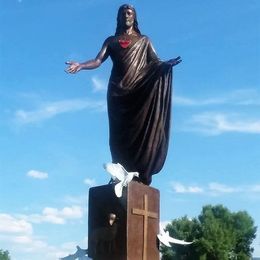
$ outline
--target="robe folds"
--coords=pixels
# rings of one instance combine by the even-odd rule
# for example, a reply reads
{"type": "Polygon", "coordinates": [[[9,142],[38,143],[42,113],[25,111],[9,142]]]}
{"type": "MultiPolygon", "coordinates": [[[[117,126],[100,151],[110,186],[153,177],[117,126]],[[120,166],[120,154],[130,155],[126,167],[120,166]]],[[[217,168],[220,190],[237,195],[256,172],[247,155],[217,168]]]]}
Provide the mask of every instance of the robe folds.
{"type": "Polygon", "coordinates": [[[172,66],[159,60],[156,55],[149,40],[146,36],[141,36],[134,43],[125,48],[116,43],[111,44],[109,47],[110,56],[113,62],[113,67],[110,78],[107,95],[109,126],[109,142],[113,162],[122,164],[129,171],[138,171],[142,182],[148,185],[151,183],[152,175],[158,173],[162,168],[166,158],[169,140],[172,84],[172,66]]]}

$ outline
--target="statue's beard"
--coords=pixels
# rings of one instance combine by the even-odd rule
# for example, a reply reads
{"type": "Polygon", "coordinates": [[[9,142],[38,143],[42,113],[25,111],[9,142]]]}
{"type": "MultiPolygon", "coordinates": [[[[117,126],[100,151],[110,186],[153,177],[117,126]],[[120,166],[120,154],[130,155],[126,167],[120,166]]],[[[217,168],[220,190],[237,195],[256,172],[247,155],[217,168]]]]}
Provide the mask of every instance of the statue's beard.
{"type": "Polygon", "coordinates": [[[121,22],[123,23],[121,23],[123,28],[127,29],[133,26],[134,24],[134,20],[130,19],[125,19],[125,20],[121,22]]]}
{"type": "Polygon", "coordinates": [[[131,20],[126,20],[125,24],[127,24],[125,25],[129,27],[133,26],[134,22],[131,20]]]}

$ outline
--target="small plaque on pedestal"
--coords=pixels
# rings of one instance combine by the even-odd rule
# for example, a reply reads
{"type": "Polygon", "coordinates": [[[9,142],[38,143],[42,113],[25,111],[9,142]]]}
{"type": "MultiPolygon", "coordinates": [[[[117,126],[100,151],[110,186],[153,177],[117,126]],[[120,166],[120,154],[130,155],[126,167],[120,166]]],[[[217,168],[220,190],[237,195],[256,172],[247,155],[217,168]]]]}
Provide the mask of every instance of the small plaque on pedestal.
{"type": "Polygon", "coordinates": [[[132,182],[124,189],[122,198],[116,197],[114,191],[114,185],[107,185],[91,188],[89,192],[89,243],[88,248],[89,256],[96,260],[159,260],[159,252],[157,240],[157,235],[159,232],[159,191],[151,187],[136,182],[132,182]]]}

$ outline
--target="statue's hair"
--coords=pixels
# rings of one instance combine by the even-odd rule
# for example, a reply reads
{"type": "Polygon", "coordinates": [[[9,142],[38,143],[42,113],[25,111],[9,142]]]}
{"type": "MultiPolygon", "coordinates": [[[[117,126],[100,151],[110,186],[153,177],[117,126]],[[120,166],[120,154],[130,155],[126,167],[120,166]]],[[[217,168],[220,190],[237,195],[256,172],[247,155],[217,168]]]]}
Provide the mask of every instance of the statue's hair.
{"type": "Polygon", "coordinates": [[[131,5],[127,4],[123,4],[125,5],[120,6],[118,11],[117,18],[117,26],[115,34],[116,36],[120,35],[123,31],[122,25],[120,20],[122,12],[123,12],[123,10],[127,9],[131,9],[134,13],[134,23],[133,27],[135,32],[139,34],[141,34],[141,33],[138,27],[137,16],[135,8],[131,5]]]}

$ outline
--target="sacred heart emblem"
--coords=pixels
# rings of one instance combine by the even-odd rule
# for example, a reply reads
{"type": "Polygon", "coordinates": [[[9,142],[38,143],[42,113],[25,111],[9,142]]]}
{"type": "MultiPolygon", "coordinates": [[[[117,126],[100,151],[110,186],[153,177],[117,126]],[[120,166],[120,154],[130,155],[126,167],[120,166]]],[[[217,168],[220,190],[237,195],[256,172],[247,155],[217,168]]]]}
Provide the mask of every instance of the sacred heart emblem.
{"type": "Polygon", "coordinates": [[[119,43],[122,48],[126,48],[131,44],[131,40],[129,40],[119,39],[119,43]]]}

